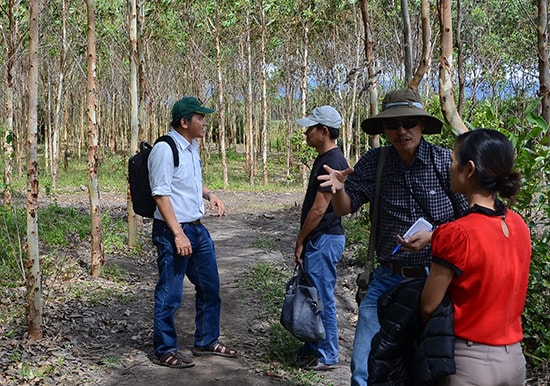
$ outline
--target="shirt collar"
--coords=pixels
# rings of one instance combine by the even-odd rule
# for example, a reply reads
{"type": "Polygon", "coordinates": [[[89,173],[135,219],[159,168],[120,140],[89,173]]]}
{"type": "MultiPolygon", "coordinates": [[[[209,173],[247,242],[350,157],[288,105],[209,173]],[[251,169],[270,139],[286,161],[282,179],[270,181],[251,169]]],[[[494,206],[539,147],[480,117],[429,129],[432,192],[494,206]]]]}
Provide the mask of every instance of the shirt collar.
{"type": "Polygon", "coordinates": [[[197,140],[193,140],[190,142],[173,128],[169,133],[176,141],[181,147],[184,150],[190,147],[191,150],[196,150],[199,148],[199,144],[197,140]]]}
{"type": "MultiPolygon", "coordinates": [[[[419,144],[416,155],[414,156],[413,163],[416,162],[420,162],[425,165],[429,165],[431,162],[431,148],[429,143],[422,137],[419,144]]],[[[399,157],[394,147],[395,156],[396,155],[399,159],[399,157]]]]}
{"type": "Polygon", "coordinates": [[[490,216],[501,216],[505,215],[507,209],[505,205],[501,200],[495,199],[495,204],[496,210],[493,210],[489,208],[480,206],[476,204],[467,210],[466,214],[474,213],[478,213],[490,216]]]}

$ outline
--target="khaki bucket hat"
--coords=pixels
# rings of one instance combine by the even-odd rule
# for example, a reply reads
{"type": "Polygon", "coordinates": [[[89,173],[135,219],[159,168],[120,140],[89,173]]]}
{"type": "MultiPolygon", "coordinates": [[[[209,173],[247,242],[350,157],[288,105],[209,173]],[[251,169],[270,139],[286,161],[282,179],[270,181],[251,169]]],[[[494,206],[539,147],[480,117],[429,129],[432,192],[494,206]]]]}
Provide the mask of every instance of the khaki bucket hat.
{"type": "Polygon", "coordinates": [[[409,89],[402,89],[389,92],[382,101],[382,111],[374,117],[368,118],[361,123],[361,127],[364,132],[371,135],[382,134],[384,131],[382,123],[385,119],[408,117],[425,117],[426,120],[424,125],[423,134],[437,134],[441,132],[443,122],[434,116],[431,115],[424,110],[421,98],[417,91],[409,89]]]}

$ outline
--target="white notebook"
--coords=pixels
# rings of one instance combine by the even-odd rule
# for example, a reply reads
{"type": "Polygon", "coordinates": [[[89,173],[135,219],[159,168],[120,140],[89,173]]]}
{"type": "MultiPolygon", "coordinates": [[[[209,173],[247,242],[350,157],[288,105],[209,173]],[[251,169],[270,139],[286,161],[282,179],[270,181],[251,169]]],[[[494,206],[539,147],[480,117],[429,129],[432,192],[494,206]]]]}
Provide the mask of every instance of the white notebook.
{"type": "Polygon", "coordinates": [[[419,232],[423,231],[428,232],[432,230],[433,229],[433,225],[421,216],[407,231],[402,237],[405,238],[409,237],[419,232]]]}

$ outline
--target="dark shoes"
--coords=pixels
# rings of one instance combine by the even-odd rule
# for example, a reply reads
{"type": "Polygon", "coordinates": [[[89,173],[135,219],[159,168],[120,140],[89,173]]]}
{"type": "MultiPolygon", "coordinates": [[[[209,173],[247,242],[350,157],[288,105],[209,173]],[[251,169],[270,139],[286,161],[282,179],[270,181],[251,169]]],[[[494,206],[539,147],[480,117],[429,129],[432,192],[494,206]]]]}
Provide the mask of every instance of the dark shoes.
{"type": "Polygon", "coordinates": [[[172,368],[187,368],[192,367],[195,365],[192,360],[192,359],[177,351],[174,351],[158,356],[158,364],[172,368]]]}
{"type": "Polygon", "coordinates": [[[324,364],[318,360],[316,361],[318,362],[313,365],[305,367],[306,370],[316,371],[320,372],[325,371],[330,371],[336,369],[337,365],[335,364],[324,364]]]}
{"type": "Polygon", "coordinates": [[[239,356],[237,351],[228,347],[223,344],[218,342],[214,345],[210,347],[206,348],[201,348],[195,347],[191,348],[191,352],[196,356],[215,355],[234,358],[239,356]]]}
{"type": "Polygon", "coordinates": [[[295,353],[294,358],[295,365],[300,368],[307,370],[316,371],[328,371],[332,370],[336,368],[335,364],[328,365],[320,362],[318,357],[311,351],[304,347],[303,347],[295,353]]]}

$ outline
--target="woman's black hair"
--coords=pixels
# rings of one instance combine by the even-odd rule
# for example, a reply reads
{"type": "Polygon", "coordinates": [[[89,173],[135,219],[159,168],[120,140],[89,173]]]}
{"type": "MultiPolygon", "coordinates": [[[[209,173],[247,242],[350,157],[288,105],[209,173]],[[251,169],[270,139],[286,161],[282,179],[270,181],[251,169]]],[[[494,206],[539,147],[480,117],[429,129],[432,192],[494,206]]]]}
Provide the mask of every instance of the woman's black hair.
{"type": "Polygon", "coordinates": [[[513,170],[515,152],[512,143],[501,133],[495,130],[485,129],[476,129],[463,133],[457,137],[455,151],[457,161],[460,166],[466,165],[470,160],[474,162],[479,186],[490,191],[499,193],[502,198],[513,198],[517,193],[521,185],[521,175],[517,172],[513,170]]]}
{"type": "Polygon", "coordinates": [[[194,114],[193,112],[177,119],[173,119],[170,124],[172,128],[177,129],[180,125],[181,119],[183,119],[188,122],[190,122],[192,119],[194,114]]]}

